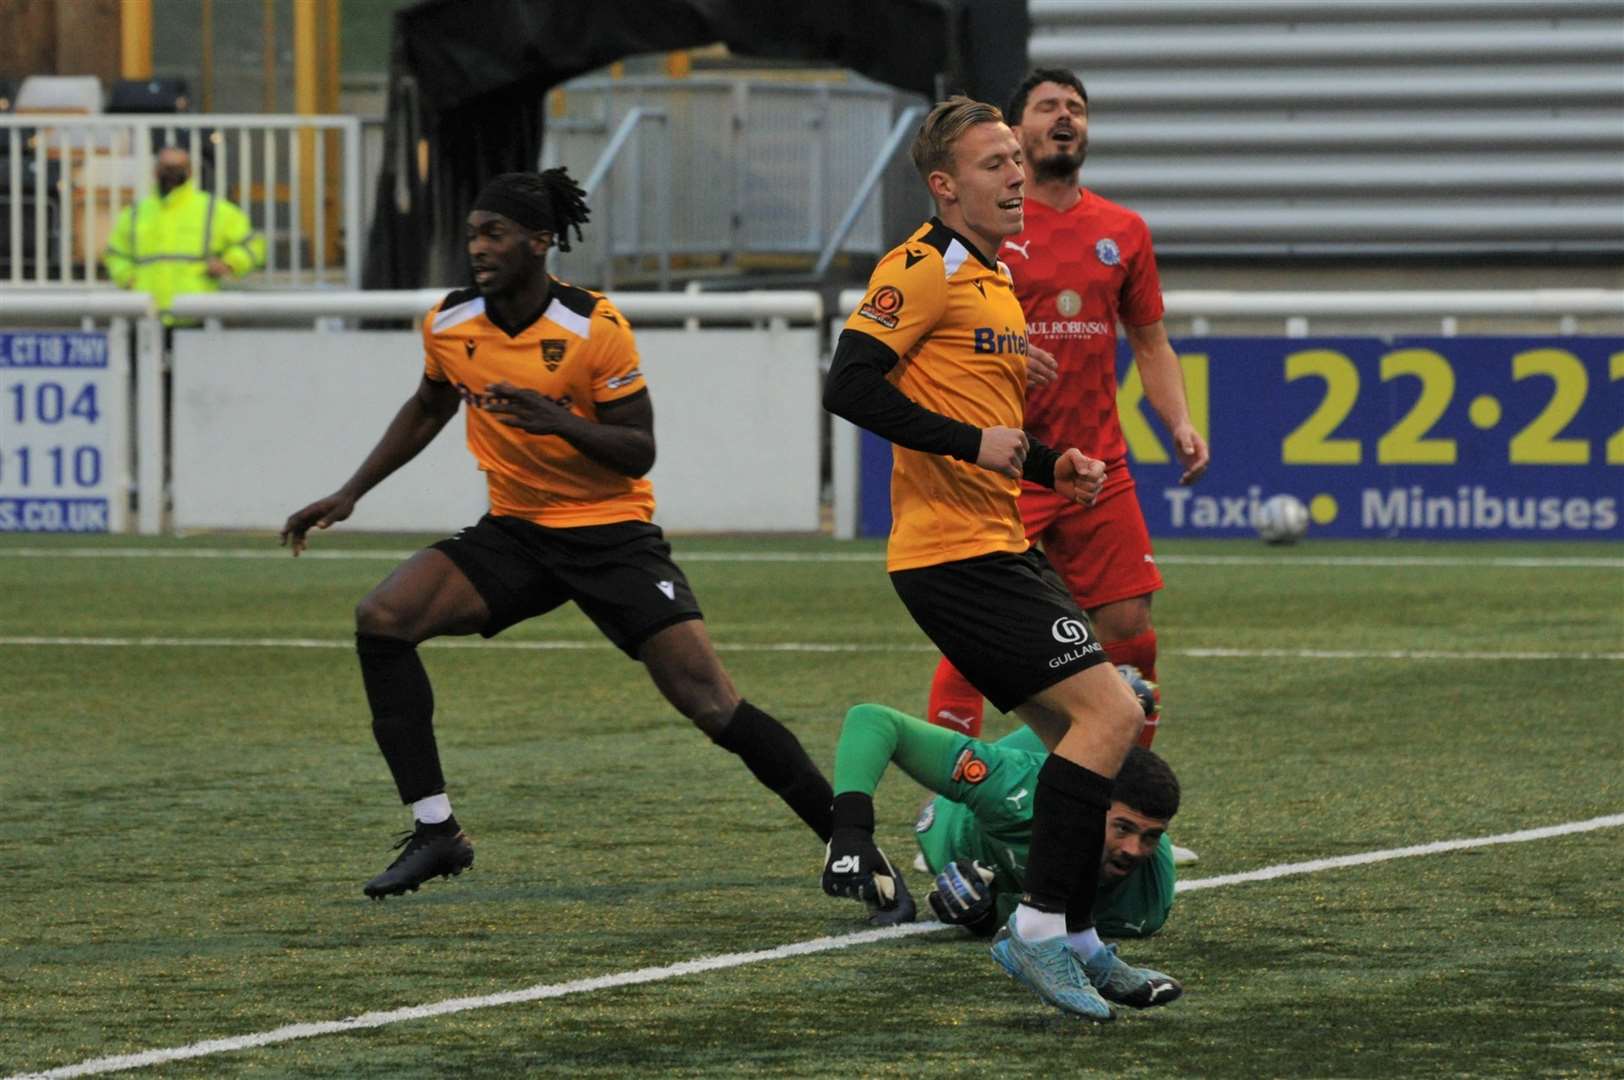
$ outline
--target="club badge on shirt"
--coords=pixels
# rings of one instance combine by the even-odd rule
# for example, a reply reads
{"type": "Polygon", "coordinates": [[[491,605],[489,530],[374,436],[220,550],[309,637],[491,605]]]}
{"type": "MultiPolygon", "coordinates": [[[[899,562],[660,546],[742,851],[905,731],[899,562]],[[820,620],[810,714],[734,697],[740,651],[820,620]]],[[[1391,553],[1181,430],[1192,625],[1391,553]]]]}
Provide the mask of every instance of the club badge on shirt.
{"type": "Polygon", "coordinates": [[[858,309],[858,314],[882,325],[889,329],[895,329],[899,321],[896,314],[903,308],[904,298],[901,290],[891,285],[883,285],[858,309]]]}
{"type": "Polygon", "coordinates": [[[545,339],[540,342],[541,357],[548,371],[555,372],[564,359],[567,343],[564,339],[545,339]]]}
{"type": "Polygon", "coordinates": [[[989,771],[988,764],[976,756],[973,748],[965,747],[958,756],[951,774],[951,780],[960,781],[973,785],[981,783],[987,776],[989,771]]]}
{"type": "Polygon", "coordinates": [[[1121,260],[1119,248],[1113,239],[1107,237],[1099,239],[1095,246],[1095,253],[1100,262],[1107,266],[1117,266],[1121,260]]]}

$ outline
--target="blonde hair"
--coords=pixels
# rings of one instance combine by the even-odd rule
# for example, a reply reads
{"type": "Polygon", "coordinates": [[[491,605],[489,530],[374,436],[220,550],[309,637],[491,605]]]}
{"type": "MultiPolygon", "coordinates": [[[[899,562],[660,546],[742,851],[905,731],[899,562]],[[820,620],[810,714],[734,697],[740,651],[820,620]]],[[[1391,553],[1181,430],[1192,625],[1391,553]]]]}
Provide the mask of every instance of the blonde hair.
{"type": "Polygon", "coordinates": [[[925,118],[910,148],[910,154],[921,179],[928,184],[930,175],[935,171],[953,172],[953,144],[972,126],[983,123],[1003,121],[1003,114],[996,106],[961,95],[956,95],[937,104],[925,118]]]}

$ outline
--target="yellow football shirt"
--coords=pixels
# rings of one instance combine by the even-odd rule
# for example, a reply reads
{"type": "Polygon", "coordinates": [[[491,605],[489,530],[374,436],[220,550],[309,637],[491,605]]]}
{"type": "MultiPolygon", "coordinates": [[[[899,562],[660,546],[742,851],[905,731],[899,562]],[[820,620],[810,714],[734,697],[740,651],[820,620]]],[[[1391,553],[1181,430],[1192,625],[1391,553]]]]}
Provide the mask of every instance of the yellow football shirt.
{"type": "Polygon", "coordinates": [[[587,420],[595,420],[599,406],[647,391],[630,325],[605,297],[553,279],[548,306],[535,321],[511,337],[487,316],[484,298],[474,288],[450,293],[423,321],[426,378],[455,385],[467,406],[467,445],[487,478],[491,514],[522,518],[550,528],[651,520],[654,508],[653,485],[645,478],[632,478],[591,460],[560,436],[538,436],[504,424],[482,407],[488,385],[503,381],[540,392],[587,420]]]}
{"type": "MultiPolygon", "coordinates": [[[[969,242],[934,218],[879,261],[862,302],[844,326],[884,342],[900,359],[887,377],[909,398],[926,409],[979,427],[1023,425],[1027,352],[1026,323],[1006,265],[985,261],[969,242]]],[[[891,493],[893,524],[888,546],[888,570],[905,570],[1000,552],[1020,553],[1029,548],[1018,510],[1019,481],[954,458],[895,446],[891,493]]]]}

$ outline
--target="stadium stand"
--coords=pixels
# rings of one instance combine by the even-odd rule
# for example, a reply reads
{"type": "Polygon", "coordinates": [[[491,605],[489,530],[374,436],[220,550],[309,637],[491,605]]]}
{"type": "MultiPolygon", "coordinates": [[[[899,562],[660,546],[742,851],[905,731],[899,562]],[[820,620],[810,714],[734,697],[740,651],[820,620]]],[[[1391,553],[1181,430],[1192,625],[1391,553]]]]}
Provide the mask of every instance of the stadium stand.
{"type": "Polygon", "coordinates": [[[1608,258],[1624,251],[1624,6],[1613,0],[1417,0],[1402,4],[1356,0],[1240,0],[1143,2],[1032,0],[1032,65],[1068,66],[1083,74],[1093,104],[1087,184],[1096,191],[1126,201],[1153,223],[1161,255],[1377,255],[1585,253],[1608,258]]]}
{"type": "Polygon", "coordinates": [[[101,80],[94,76],[33,75],[24,79],[16,95],[14,110],[18,114],[31,113],[69,115],[91,115],[103,112],[103,100],[101,80]]]}
{"type": "Polygon", "coordinates": [[[182,113],[190,111],[190,99],[188,83],[185,79],[171,77],[137,80],[124,80],[114,83],[109,92],[106,112],[113,113],[153,114],[158,113],[182,113]]]}

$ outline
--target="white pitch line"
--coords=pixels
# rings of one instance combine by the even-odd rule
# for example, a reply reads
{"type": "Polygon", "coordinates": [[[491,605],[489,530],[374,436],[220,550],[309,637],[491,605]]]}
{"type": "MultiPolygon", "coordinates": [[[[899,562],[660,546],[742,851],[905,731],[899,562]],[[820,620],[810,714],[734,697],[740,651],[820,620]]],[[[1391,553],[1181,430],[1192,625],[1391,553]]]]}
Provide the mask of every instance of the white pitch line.
{"type": "MultiPolygon", "coordinates": [[[[78,647],[251,648],[324,649],[353,650],[354,641],[340,639],[245,639],[154,637],[121,638],[13,636],[0,638],[0,646],[78,647]]],[[[888,642],[861,643],[767,642],[763,643],[715,643],[714,648],[724,652],[793,653],[936,652],[931,645],[888,642]]],[[[620,651],[607,640],[490,641],[479,639],[437,639],[424,643],[424,647],[438,649],[486,649],[528,651],[620,651]]]]}
{"type": "MultiPolygon", "coordinates": [[[[1390,650],[1241,648],[1212,647],[1161,650],[1164,655],[1204,659],[1392,660],[1400,661],[1624,661],[1624,652],[1390,650]]],[[[354,649],[353,641],[345,639],[274,638],[193,638],[156,636],[123,638],[58,636],[0,636],[0,647],[181,648],[229,648],[354,649]]],[[[761,643],[714,643],[718,652],[839,654],[846,653],[937,653],[931,644],[896,642],[765,642],[761,643]]],[[[431,649],[483,649],[525,651],[613,651],[617,648],[604,639],[521,641],[501,641],[477,639],[435,639],[424,644],[431,649]]]]}
{"type": "MultiPolygon", "coordinates": [[[[1289,566],[1403,568],[1474,567],[1557,569],[1571,568],[1624,569],[1624,558],[1590,557],[1493,556],[1484,558],[1450,556],[1226,555],[1168,554],[1156,556],[1158,564],[1204,566],[1289,566]]],[[[221,549],[0,547],[0,558],[27,558],[265,560],[290,559],[288,551],[279,549],[221,549]]],[[[678,562],[757,563],[884,563],[884,552],[687,552],[678,554],[678,562]]],[[[415,553],[411,550],[308,550],[299,558],[320,561],[401,561],[415,553]]]]}
{"type": "Polygon", "coordinates": [[[1441,660],[1474,661],[1499,660],[1517,661],[1536,660],[1588,660],[1617,661],[1624,660],[1624,652],[1501,651],[1304,649],[1251,649],[1212,647],[1161,650],[1175,655],[1202,659],[1225,658],[1260,658],[1352,660],[1377,659],[1430,661],[1441,660]]]}
{"type": "Polygon", "coordinates": [[[1405,858],[1530,841],[1624,826],[1624,814],[1615,814],[1591,819],[1483,837],[1443,841],[1276,866],[1232,874],[1176,881],[1175,892],[1182,892],[1285,877],[1405,858]]]}
{"type": "Polygon", "coordinates": [[[766,950],[709,957],[662,966],[482,996],[455,998],[424,1005],[363,1014],[334,1021],[294,1024],[251,1035],[209,1040],[181,1047],[94,1059],[42,1072],[15,1075],[5,1080],[39,1080],[82,1076],[126,1070],[320,1036],[391,1025],[395,1023],[628,986],[798,956],[814,954],[878,941],[936,932],[947,928],[943,923],[922,922],[833,937],[823,937],[766,950]]]}
{"type": "MultiPolygon", "coordinates": [[[[946,930],[944,923],[923,922],[803,941],[765,950],[701,958],[668,965],[481,996],[455,998],[418,1006],[368,1013],[339,1020],[294,1024],[254,1034],[202,1041],[183,1046],[93,1059],[40,1072],[16,1074],[4,1080],[53,1080],[121,1071],[327,1035],[380,1027],[401,1022],[641,984],[946,930]]],[[[1431,854],[1516,843],[1624,826],[1624,813],[1485,837],[1452,840],[1264,868],[1255,871],[1176,882],[1178,893],[1431,854]]]]}
{"type": "Polygon", "coordinates": [[[1624,569],[1624,559],[1596,557],[1495,556],[1483,559],[1449,556],[1396,556],[1216,555],[1168,554],[1155,556],[1158,564],[1187,565],[1280,566],[1411,568],[1418,567],[1591,568],[1624,569]]]}

